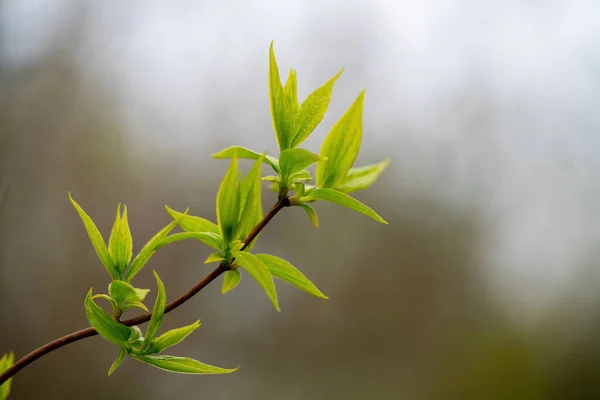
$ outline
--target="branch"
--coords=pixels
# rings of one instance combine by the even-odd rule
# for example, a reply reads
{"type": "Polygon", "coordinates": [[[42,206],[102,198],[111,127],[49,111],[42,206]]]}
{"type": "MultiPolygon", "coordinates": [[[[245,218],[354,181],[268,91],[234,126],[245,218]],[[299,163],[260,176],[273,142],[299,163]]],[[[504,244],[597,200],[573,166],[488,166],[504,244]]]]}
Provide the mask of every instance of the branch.
{"type": "MultiPolygon", "coordinates": [[[[69,344],[99,334],[94,328],[89,327],[69,334],[54,340],[44,345],[24,356],[2,374],[0,376],[0,385],[13,376],[18,372],[39,358],[51,352],[69,344]]],[[[194,286],[171,302],[166,305],[165,310],[165,314],[175,309],[190,299],[223,273],[230,269],[230,265],[221,263],[218,267],[200,281],[194,286]]],[[[290,206],[289,198],[285,197],[281,197],[278,201],[264,217],[252,230],[244,241],[243,250],[249,245],[269,222],[282,208],[290,206]]],[[[137,325],[147,322],[151,319],[152,313],[147,313],[120,323],[129,327],[137,325]]]]}

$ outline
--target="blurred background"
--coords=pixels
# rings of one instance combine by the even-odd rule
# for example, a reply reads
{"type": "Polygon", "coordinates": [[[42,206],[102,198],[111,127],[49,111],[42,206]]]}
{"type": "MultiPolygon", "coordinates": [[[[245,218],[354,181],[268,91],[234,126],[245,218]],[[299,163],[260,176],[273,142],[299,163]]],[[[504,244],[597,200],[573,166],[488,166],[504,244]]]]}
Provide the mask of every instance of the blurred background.
{"type": "MultiPolygon", "coordinates": [[[[255,249],[288,259],[331,297],[325,302],[278,283],[282,314],[276,313],[259,287],[247,277],[235,291],[221,297],[219,281],[165,318],[164,330],[202,320],[204,326],[171,352],[225,367],[242,366],[230,376],[186,376],[170,374],[128,359],[110,379],[105,375],[117,353],[115,346],[97,337],[72,344],[41,359],[15,376],[12,399],[190,399],[600,399],[600,271],[598,266],[600,223],[600,3],[595,1],[316,1],[149,1],[109,2],[0,0],[0,354],[13,349],[17,358],[54,338],[87,326],[83,305],[87,291],[104,292],[109,281],[66,194],[69,190],[107,238],[118,201],[127,204],[135,251],[169,221],[164,204],[215,220],[215,194],[228,162],[210,159],[210,154],[233,144],[277,155],[267,96],[268,45],[272,39],[283,76],[291,66],[297,69],[300,100],[345,66],[335,87],[329,112],[304,146],[316,152],[332,124],[343,114],[362,88],[366,88],[363,143],[357,166],[392,158],[390,167],[372,188],[356,195],[390,222],[387,227],[341,207],[318,203],[321,228],[315,229],[300,209],[285,209],[264,231],[255,249]]],[[[211,250],[197,242],[180,242],[158,252],[135,283],[152,289],[150,305],[156,292],[150,269],[158,270],[172,300],[211,270],[201,263],[211,250]]],[[[275,203],[274,193],[264,191],[264,209],[275,203]]]]}

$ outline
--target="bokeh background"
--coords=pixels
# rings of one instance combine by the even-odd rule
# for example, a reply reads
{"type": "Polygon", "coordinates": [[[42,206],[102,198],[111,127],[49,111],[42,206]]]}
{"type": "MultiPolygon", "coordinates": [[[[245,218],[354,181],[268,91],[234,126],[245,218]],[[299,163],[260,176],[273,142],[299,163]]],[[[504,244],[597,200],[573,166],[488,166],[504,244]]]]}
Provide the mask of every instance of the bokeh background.
{"type": "MultiPolygon", "coordinates": [[[[290,66],[297,69],[301,99],[344,67],[325,120],[305,144],[313,152],[362,88],[366,88],[363,143],[358,166],[391,157],[391,165],[376,185],[356,195],[390,222],[388,227],[340,207],[317,204],[322,227],[315,229],[300,209],[286,209],[267,227],[255,249],[289,259],[331,297],[320,301],[281,283],[278,287],[283,313],[276,313],[259,287],[247,277],[239,288],[223,297],[215,283],[165,319],[165,330],[202,319],[203,327],[171,352],[225,367],[242,366],[234,375],[197,377],[169,374],[127,359],[114,376],[105,377],[118,349],[97,337],[73,344],[37,361],[14,378],[12,399],[486,399],[600,399],[600,279],[598,242],[600,231],[600,2],[594,1],[266,1],[144,1],[112,2],[4,0],[0,6],[0,353],[13,349],[17,357],[54,338],[87,325],[82,302],[89,288],[104,292],[108,280],[66,195],[69,190],[107,237],[118,201],[128,205],[135,250],[169,221],[164,204],[214,219],[214,197],[228,162],[210,159],[210,154],[234,143],[277,155],[267,96],[268,45],[272,39],[283,76],[290,66]]],[[[197,242],[181,242],[159,251],[135,283],[156,291],[150,269],[158,270],[172,300],[210,271],[202,262],[211,251],[197,242]]],[[[275,202],[274,194],[264,191],[265,209],[275,202]]]]}

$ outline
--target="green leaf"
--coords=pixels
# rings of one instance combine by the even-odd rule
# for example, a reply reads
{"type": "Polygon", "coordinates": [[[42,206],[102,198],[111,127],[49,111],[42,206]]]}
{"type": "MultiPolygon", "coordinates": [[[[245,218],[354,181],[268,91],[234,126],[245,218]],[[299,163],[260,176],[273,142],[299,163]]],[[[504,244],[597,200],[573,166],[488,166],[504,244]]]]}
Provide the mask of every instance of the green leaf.
{"type": "Polygon", "coordinates": [[[117,356],[117,357],[111,366],[108,372],[108,376],[110,376],[121,364],[125,358],[125,357],[127,353],[127,348],[124,346],[122,346],[117,356]]]}
{"type": "Polygon", "coordinates": [[[140,308],[148,311],[146,307],[142,302],[145,298],[149,291],[148,289],[138,289],[124,281],[116,280],[109,284],[109,292],[110,296],[114,301],[115,305],[118,310],[122,310],[134,307],[140,308]]]}
{"type": "Polygon", "coordinates": [[[302,104],[297,118],[295,124],[295,133],[290,147],[296,147],[304,141],[314,130],[322,120],[326,112],[329,105],[334,85],[336,81],[343,72],[343,67],[337,74],[323,85],[308,96],[302,104]]]}
{"type": "Polygon", "coordinates": [[[148,261],[156,251],[156,246],[177,226],[179,219],[173,221],[151,238],[140,251],[131,264],[124,277],[126,281],[130,282],[133,278],[142,268],[148,261]]]}
{"type": "MultiPolygon", "coordinates": [[[[4,354],[0,361],[0,374],[4,373],[9,368],[13,366],[14,362],[14,354],[11,350],[11,352],[4,354]]],[[[0,400],[6,400],[10,393],[11,389],[12,377],[0,385],[0,400]]]]}
{"type": "Polygon", "coordinates": [[[143,343],[142,347],[145,349],[156,335],[161,324],[165,309],[166,305],[166,291],[163,283],[160,279],[156,271],[153,271],[157,284],[158,289],[155,303],[150,321],[146,331],[146,336],[143,343]]]}
{"type": "Polygon", "coordinates": [[[187,326],[167,331],[167,332],[158,337],[153,339],[150,344],[147,354],[158,353],[181,342],[182,341],[193,332],[201,326],[200,321],[198,320],[192,324],[187,326]]]}
{"type": "Polygon", "coordinates": [[[157,368],[172,372],[187,374],[225,374],[235,372],[239,367],[232,369],[226,369],[202,363],[193,359],[181,357],[167,356],[169,355],[161,356],[149,356],[131,355],[136,359],[151,365],[157,368]]]}
{"type": "Polygon", "coordinates": [[[187,215],[176,211],[172,209],[167,206],[164,206],[173,219],[178,221],[179,226],[186,232],[207,232],[218,233],[219,229],[217,225],[210,221],[196,216],[187,215]]]}
{"type": "Polygon", "coordinates": [[[129,308],[139,308],[147,312],[149,311],[147,307],[140,301],[136,300],[131,300],[127,302],[122,304],[121,309],[123,311],[129,308]]]}
{"type": "Polygon", "coordinates": [[[102,308],[96,305],[92,298],[92,289],[90,289],[85,300],[85,306],[87,319],[93,328],[103,337],[107,340],[119,346],[125,345],[131,334],[131,328],[125,326],[112,319],[102,308]]]}
{"type": "Polygon", "coordinates": [[[78,213],[84,225],[90,240],[99,258],[111,277],[114,279],[118,279],[119,277],[113,261],[106,246],[105,242],[93,221],[75,201],[71,196],[69,191],[69,198],[72,204],[78,213]]]}
{"type": "Polygon", "coordinates": [[[356,100],[332,128],[323,143],[320,152],[321,161],[318,162],[316,170],[316,179],[317,187],[322,188],[335,188],[344,178],[354,163],[360,149],[362,134],[362,116],[364,100],[364,91],[362,91],[356,100]]]}
{"type": "Polygon", "coordinates": [[[157,244],[155,248],[156,250],[167,245],[178,241],[190,239],[196,239],[201,241],[205,244],[217,250],[224,250],[224,243],[222,238],[218,233],[204,232],[184,232],[170,235],[157,244]]]}
{"type": "Polygon", "coordinates": [[[239,188],[239,172],[237,158],[233,157],[229,167],[221,184],[217,196],[217,206],[216,210],[218,223],[223,240],[227,244],[233,239],[239,216],[240,197],[239,188]]]}
{"type": "Polygon", "coordinates": [[[309,181],[313,178],[307,170],[304,170],[293,174],[289,176],[289,182],[290,184],[303,181],[309,181]]]}
{"type": "Polygon", "coordinates": [[[272,42],[270,46],[269,57],[269,94],[270,106],[273,124],[276,136],[277,142],[281,150],[288,148],[291,140],[293,125],[293,116],[290,111],[293,107],[293,100],[288,102],[285,95],[281,82],[280,76],[275,56],[272,42]]]}
{"type": "Polygon", "coordinates": [[[222,295],[232,290],[240,283],[241,279],[241,273],[237,270],[230,270],[225,272],[221,292],[222,295]]]}
{"type": "Polygon", "coordinates": [[[236,231],[235,238],[242,240],[245,239],[249,232],[259,223],[263,216],[261,196],[261,172],[262,166],[261,159],[258,159],[246,176],[240,187],[239,191],[241,195],[240,202],[240,215],[236,231]]]}
{"type": "Polygon", "coordinates": [[[210,263],[224,261],[225,259],[221,253],[217,252],[216,253],[212,253],[204,262],[205,264],[209,264],[210,263]]]}
{"type": "Polygon", "coordinates": [[[272,275],[310,294],[323,299],[329,299],[317,287],[296,268],[287,261],[275,256],[267,254],[257,254],[256,256],[268,267],[272,275]]]}
{"type": "Polygon", "coordinates": [[[127,218],[127,208],[125,205],[122,218],[121,216],[120,209],[121,205],[119,204],[117,209],[115,222],[114,223],[109,241],[108,249],[119,275],[122,275],[129,264],[132,256],[132,238],[127,218]]]}
{"type": "Polygon", "coordinates": [[[293,149],[288,149],[281,152],[280,159],[280,164],[282,180],[287,183],[289,183],[289,179],[291,175],[301,172],[311,165],[320,160],[320,157],[313,153],[307,150],[299,148],[295,148],[293,149]]]}
{"type": "Polygon", "coordinates": [[[277,311],[281,311],[278,304],[277,295],[272,276],[267,266],[256,255],[246,252],[237,252],[233,255],[236,259],[234,263],[244,268],[259,284],[265,291],[277,311]]]}
{"type": "Polygon", "coordinates": [[[116,280],[109,284],[109,293],[113,300],[118,304],[123,303],[127,301],[134,300],[143,301],[150,290],[148,289],[137,289],[130,284],[124,281],[116,280]]]}
{"type": "MultiPolygon", "coordinates": [[[[240,146],[232,146],[212,155],[213,158],[220,159],[226,159],[236,157],[239,159],[245,159],[256,160],[260,159],[264,154],[256,152],[240,146]]],[[[277,158],[266,155],[263,162],[269,165],[275,172],[279,173],[279,162],[277,158]]]]}
{"type": "Polygon", "coordinates": [[[295,120],[300,109],[297,93],[297,87],[296,70],[290,69],[289,75],[283,90],[286,101],[286,111],[288,111],[292,119],[295,120]]]}
{"type": "Polygon", "coordinates": [[[305,210],[306,213],[309,218],[315,227],[318,227],[318,218],[316,213],[313,208],[308,205],[308,204],[303,203],[299,203],[297,204],[293,204],[300,207],[305,210]]]}
{"type": "Polygon", "coordinates": [[[379,163],[356,168],[351,168],[347,174],[336,189],[337,190],[345,193],[349,193],[355,191],[365,189],[374,183],[389,164],[390,160],[386,159],[379,163]]]}
{"type": "Polygon", "coordinates": [[[359,201],[341,192],[331,189],[315,189],[307,196],[300,199],[301,201],[324,200],[336,203],[343,206],[368,216],[381,223],[389,224],[384,220],[373,210],[359,201]]]}

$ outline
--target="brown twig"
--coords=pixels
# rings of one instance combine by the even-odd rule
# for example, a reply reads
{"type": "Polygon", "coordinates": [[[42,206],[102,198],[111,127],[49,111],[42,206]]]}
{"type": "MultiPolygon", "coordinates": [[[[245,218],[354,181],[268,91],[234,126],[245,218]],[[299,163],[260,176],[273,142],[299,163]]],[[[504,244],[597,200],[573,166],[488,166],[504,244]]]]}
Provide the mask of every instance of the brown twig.
{"type": "MultiPolygon", "coordinates": [[[[0,385],[13,376],[18,372],[39,358],[51,352],[69,344],[99,334],[94,328],[89,327],[69,334],[54,340],[42,346],[21,358],[3,373],[0,376],[0,385]]],[[[200,281],[194,286],[171,302],[166,305],[165,309],[165,313],[172,311],[190,299],[223,273],[230,269],[229,265],[221,263],[218,267],[200,281]]],[[[281,209],[290,205],[288,197],[282,197],[278,201],[264,217],[252,230],[244,241],[243,250],[253,241],[260,232],[281,209]]],[[[137,325],[147,322],[151,319],[152,313],[147,313],[120,323],[129,327],[137,325]]]]}

